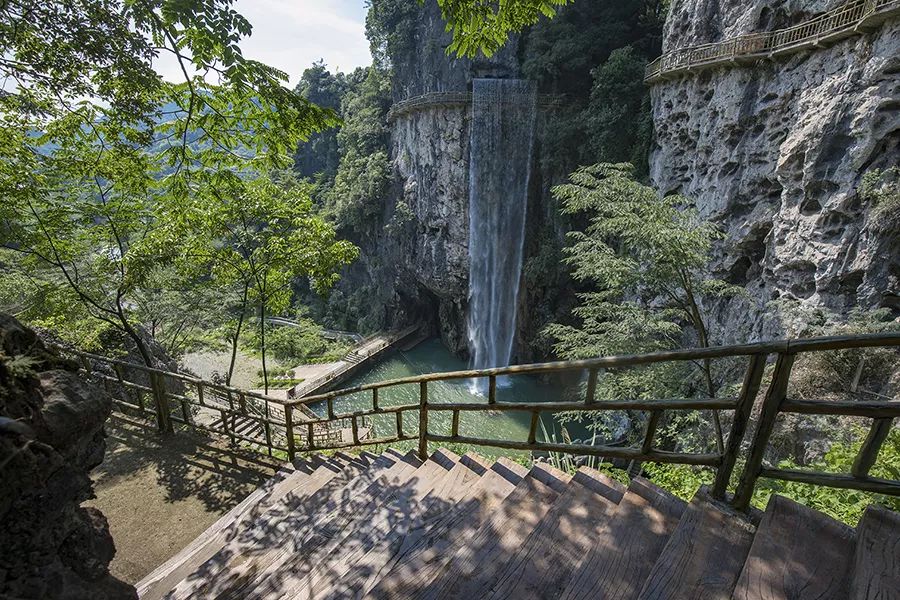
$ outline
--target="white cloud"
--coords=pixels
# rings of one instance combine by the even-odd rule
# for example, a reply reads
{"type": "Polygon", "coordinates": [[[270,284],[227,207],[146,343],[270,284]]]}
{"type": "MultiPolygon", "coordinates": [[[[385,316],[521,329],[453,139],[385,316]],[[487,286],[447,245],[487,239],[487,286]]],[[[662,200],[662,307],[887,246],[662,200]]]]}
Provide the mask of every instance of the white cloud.
{"type": "MultiPolygon", "coordinates": [[[[248,19],[253,26],[253,33],[240,44],[245,56],[265,63],[285,71],[290,78],[290,85],[296,84],[303,70],[319,59],[324,59],[331,70],[350,71],[357,67],[372,64],[368,42],[365,37],[365,8],[362,0],[237,0],[235,9],[248,19]]],[[[179,80],[183,76],[177,63],[172,56],[161,56],[156,65],[157,71],[166,79],[179,80]]]]}

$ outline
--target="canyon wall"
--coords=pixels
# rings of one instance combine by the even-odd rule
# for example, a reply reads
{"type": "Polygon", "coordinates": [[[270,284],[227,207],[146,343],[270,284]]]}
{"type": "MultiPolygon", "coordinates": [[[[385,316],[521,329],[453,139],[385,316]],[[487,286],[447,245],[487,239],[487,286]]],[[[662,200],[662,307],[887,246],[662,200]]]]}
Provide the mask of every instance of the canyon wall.
{"type": "Polygon", "coordinates": [[[80,507],[80,503],[94,495],[88,472],[103,460],[105,445],[103,426],[111,410],[112,401],[104,392],[85,383],[76,374],[76,366],[48,351],[34,333],[7,315],[0,314],[0,483],[0,594],[2,598],[115,600],[137,598],[134,588],[110,575],[108,565],[116,551],[104,516],[97,509],[80,507]]]}
{"type": "MultiPolygon", "coordinates": [[[[748,311],[744,300],[727,302],[717,307],[715,319],[723,342],[782,335],[782,323],[766,317],[768,302],[783,299],[844,313],[855,306],[900,308],[900,219],[885,213],[859,193],[864,174],[900,165],[900,20],[894,18],[873,31],[842,40],[835,45],[744,66],[731,66],[685,75],[653,85],[651,93],[657,144],[650,158],[652,182],[664,193],[681,193],[693,199],[703,215],[718,223],[728,237],[718,250],[714,268],[731,282],[745,286],[753,309],[748,311]]],[[[842,2],[766,0],[677,0],[672,4],[665,31],[665,51],[791,25],[838,5],[842,2]]]]}

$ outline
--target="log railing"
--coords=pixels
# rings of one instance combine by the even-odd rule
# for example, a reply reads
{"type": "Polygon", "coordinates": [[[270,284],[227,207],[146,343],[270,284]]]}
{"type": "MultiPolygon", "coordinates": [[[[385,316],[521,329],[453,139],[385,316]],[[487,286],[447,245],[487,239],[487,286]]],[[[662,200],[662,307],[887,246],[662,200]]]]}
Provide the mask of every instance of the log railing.
{"type": "Polygon", "coordinates": [[[866,348],[900,348],[900,333],[878,334],[779,341],[571,361],[530,364],[491,369],[434,373],[361,385],[297,399],[280,399],[200,380],[193,377],[83,353],[75,353],[87,374],[103,383],[116,400],[155,417],[162,431],[172,431],[172,422],[225,435],[269,452],[284,452],[292,460],[297,453],[415,441],[421,458],[427,457],[430,444],[457,444],[536,452],[550,452],[628,460],[708,466],[717,471],[711,493],[717,498],[725,499],[738,464],[743,463],[732,498],[735,507],[746,510],[759,477],[900,495],[900,481],[876,478],[869,474],[881,447],[900,413],[900,400],[867,401],[803,400],[789,398],[788,389],[795,357],[807,353],[866,348]],[[871,426],[850,473],[837,474],[774,468],[763,462],[777,418],[784,413],[851,416],[871,419],[871,426]],[[745,362],[741,391],[733,398],[609,399],[597,398],[598,380],[607,373],[670,362],[693,363],[723,359],[745,362]],[[586,444],[539,439],[538,430],[542,415],[572,411],[586,412],[635,411],[646,414],[641,439],[631,446],[586,444]],[[700,411],[731,412],[730,429],[723,439],[712,433],[706,451],[686,452],[658,448],[656,430],[666,412],[700,411]],[[583,398],[535,403],[507,401],[498,392],[498,379],[526,375],[545,376],[586,371],[583,398]],[[527,439],[490,439],[459,434],[461,416],[474,414],[485,420],[503,413],[530,414],[527,439]],[[482,402],[445,402],[429,397],[430,383],[487,379],[486,394],[482,402]],[[414,386],[418,401],[396,404],[386,400],[383,391],[400,386],[414,386]],[[753,435],[748,436],[754,404],[762,386],[767,363],[774,361],[774,369],[762,401],[753,435]],[[365,397],[368,408],[340,412],[341,399],[365,397]],[[447,415],[440,422],[449,426],[449,433],[435,431],[436,415],[447,415]],[[391,428],[379,427],[381,435],[375,433],[375,419],[390,420],[391,428]]]}
{"type": "MultiPolygon", "coordinates": [[[[417,439],[419,455],[427,457],[429,444],[456,444],[538,452],[550,452],[654,462],[709,466],[717,470],[712,494],[724,500],[739,458],[745,463],[733,499],[734,506],[746,510],[758,478],[763,477],[900,495],[900,482],[870,477],[869,471],[900,410],[900,401],[855,402],[790,400],[786,393],[795,356],[805,353],[878,347],[900,347],[900,333],[880,334],[767,342],[745,345],[669,351],[646,354],[429,374],[362,385],[295,400],[287,403],[289,452],[291,456],[301,448],[291,444],[293,424],[289,415],[306,404],[325,403],[328,415],[299,425],[307,428],[336,419],[349,419],[355,432],[357,419],[393,414],[397,425],[394,434],[342,443],[330,448],[384,444],[417,439]],[[763,465],[763,459],[777,418],[781,413],[828,414],[869,417],[874,421],[851,474],[837,474],[779,469],[763,465]],[[597,382],[602,372],[675,361],[692,362],[725,358],[746,360],[745,375],[737,398],[692,398],[649,400],[595,399],[597,382]],[[596,412],[625,410],[645,412],[647,417],[640,443],[630,447],[552,442],[538,439],[538,426],[542,414],[575,411],[596,412]],[[713,440],[716,452],[681,452],[659,449],[654,443],[657,425],[665,411],[697,411],[732,411],[731,427],[726,440],[713,440]],[[583,400],[531,403],[498,401],[497,378],[521,375],[545,375],[587,370],[588,377],[583,400]],[[460,415],[477,412],[484,420],[503,412],[529,413],[531,418],[526,440],[490,439],[460,435],[460,415]],[[429,400],[429,383],[479,378],[488,380],[486,400],[479,403],[445,403],[429,400]],[[763,399],[759,420],[748,449],[742,452],[754,403],[762,384],[765,368],[770,358],[775,360],[774,374],[763,399]],[[383,406],[380,391],[402,385],[418,386],[418,403],[383,406]],[[335,412],[335,404],[341,397],[370,393],[370,408],[344,413],[335,412]],[[436,433],[428,427],[433,414],[450,412],[450,435],[436,433]],[[402,416],[415,414],[418,426],[413,428],[402,416]]],[[[310,449],[325,449],[314,444],[310,449]]]]}
{"type": "MultiPolygon", "coordinates": [[[[59,353],[78,361],[84,374],[102,385],[118,405],[126,407],[152,418],[162,433],[173,433],[175,424],[223,436],[235,443],[245,443],[272,456],[277,452],[287,455],[289,448],[286,423],[289,412],[298,423],[317,420],[314,426],[294,435],[299,438],[293,442],[302,446],[325,447],[342,444],[342,426],[349,430],[351,423],[338,420],[326,423],[318,421],[318,415],[305,406],[295,407],[286,406],[287,400],[212,382],[183,374],[69,349],[58,348],[59,353]],[[305,436],[312,436],[311,444],[305,436]]],[[[362,428],[370,429],[367,421],[362,428]]]]}
{"type": "Polygon", "coordinates": [[[644,81],[651,83],[682,73],[723,65],[754,61],[827,45],[877,26],[885,20],[900,11],[900,0],[850,0],[836,8],[793,26],[769,32],[752,33],[721,41],[678,49],[665,53],[647,66],[644,81]]]}

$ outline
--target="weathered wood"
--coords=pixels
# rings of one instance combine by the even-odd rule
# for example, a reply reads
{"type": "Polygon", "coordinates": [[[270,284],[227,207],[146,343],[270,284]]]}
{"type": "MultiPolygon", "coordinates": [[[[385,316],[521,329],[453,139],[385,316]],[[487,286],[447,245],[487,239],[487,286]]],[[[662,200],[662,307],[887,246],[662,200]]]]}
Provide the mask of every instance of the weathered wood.
{"type": "Polygon", "coordinates": [[[857,528],[857,539],[853,572],[850,587],[849,600],[900,600],[900,515],[883,507],[873,504],[868,506],[857,528]]]}
{"type": "Polygon", "coordinates": [[[617,458],[697,465],[715,466],[719,464],[720,458],[718,454],[697,454],[670,452],[658,450],[643,454],[639,448],[628,448],[582,444],[571,444],[538,442],[534,443],[467,437],[454,437],[428,434],[428,441],[438,443],[459,443],[471,445],[484,446],[526,451],[530,450],[592,456],[602,456],[612,458],[617,458]]]}
{"type": "Polygon", "coordinates": [[[858,478],[867,477],[871,468],[875,464],[879,452],[891,429],[893,420],[890,418],[882,418],[874,420],[858,454],[853,463],[851,472],[853,476],[858,478]]]}
{"type": "Polygon", "coordinates": [[[403,419],[401,410],[395,413],[396,419],[396,434],[398,438],[404,438],[403,429],[403,419]]]}
{"type": "Polygon", "coordinates": [[[760,472],[761,477],[804,483],[822,486],[849,489],[854,489],[896,496],[900,495],[900,482],[896,481],[870,477],[861,478],[848,475],[821,473],[787,469],[763,468],[760,472]]]}
{"type": "Polygon", "coordinates": [[[754,402],[759,390],[765,369],[767,355],[759,354],[751,356],[745,375],[733,419],[732,425],[723,456],[722,463],[717,470],[714,484],[711,493],[713,497],[719,500],[723,499],[732,474],[753,406],[754,402]]]}
{"type": "Polygon", "coordinates": [[[585,404],[590,405],[594,403],[595,399],[596,389],[598,377],[598,368],[589,369],[589,373],[586,393],[585,404]]]}
{"type": "Polygon", "coordinates": [[[653,440],[658,424],[662,414],[662,411],[658,410],[652,410],[644,432],[644,437],[642,442],[641,449],[641,454],[647,454],[651,453],[653,440]]]}
{"type": "MultiPolygon", "coordinates": [[[[536,444],[536,435],[537,429],[540,419],[540,411],[535,410],[532,411],[528,437],[528,444],[536,444]]],[[[453,413],[458,415],[458,412],[453,413]]]]}
{"type": "Polygon", "coordinates": [[[379,411],[379,388],[372,388],[372,401],[373,411],[379,411]]]}
{"type": "Polygon", "coordinates": [[[458,549],[438,578],[417,597],[430,600],[447,600],[457,598],[477,598],[488,588],[493,579],[516,552],[548,511],[559,494],[548,478],[556,479],[558,489],[562,490],[570,477],[546,466],[532,468],[531,472],[494,512],[492,516],[468,542],[465,546],[458,549]]]}
{"type": "Polygon", "coordinates": [[[575,570],[566,589],[558,598],[565,600],[585,600],[597,598],[624,600],[635,600],[646,578],[675,528],[686,504],[641,478],[636,478],[632,482],[596,543],[575,570]]]}
{"type": "Polygon", "coordinates": [[[293,421],[293,407],[289,406],[285,406],[284,409],[285,420],[286,440],[288,451],[288,459],[291,463],[295,460],[296,456],[295,440],[294,436],[293,421]]]}
{"type": "Polygon", "coordinates": [[[458,411],[453,411],[452,415],[451,432],[451,437],[455,438],[459,436],[459,423],[460,411],[456,410],[458,411]]]}
{"type": "Polygon", "coordinates": [[[773,494],[759,526],[733,596],[734,600],[845,600],[848,592],[848,579],[854,548],[854,533],[852,529],[818,512],[782,497],[773,494]]]}
{"type": "Polygon", "coordinates": [[[352,437],[354,444],[359,444],[359,433],[357,421],[356,417],[351,417],[351,423],[352,437]]]}
{"type": "Polygon", "coordinates": [[[492,374],[489,378],[488,401],[488,405],[492,405],[496,404],[496,376],[492,374]]]}
{"type": "Polygon", "coordinates": [[[756,529],[745,515],[730,510],[727,506],[715,503],[701,490],[695,496],[681,517],[675,529],[646,579],[638,600],[667,600],[677,598],[696,600],[715,600],[730,599],[750,549],[756,529]]]}
{"type": "Polygon", "coordinates": [[[428,457],[428,411],[429,407],[428,402],[428,386],[427,382],[420,382],[419,426],[419,430],[418,434],[419,440],[418,452],[420,460],[426,460],[428,457]]]}
{"type": "Polygon", "coordinates": [[[791,371],[795,356],[791,354],[779,354],[775,367],[772,380],[768,388],[748,459],[746,463],[732,503],[738,510],[747,510],[758,477],[762,468],[762,463],[765,451],[781,406],[785,399],[791,371]]]}
{"type": "Polygon", "coordinates": [[[781,408],[782,412],[806,414],[833,415],[858,416],[878,419],[883,418],[895,418],[900,417],[900,402],[862,401],[834,401],[796,400],[791,399],[784,402],[781,408]]]}
{"type": "Polygon", "coordinates": [[[570,575],[603,534],[625,491],[623,486],[596,471],[581,467],[536,527],[511,558],[503,565],[491,584],[490,591],[481,596],[490,600],[536,598],[557,598],[567,585],[570,575]]]}
{"type": "MultiPolygon", "coordinates": [[[[689,398],[685,399],[636,400],[610,400],[596,401],[588,406],[581,402],[542,402],[538,405],[543,412],[588,411],[639,410],[647,411],[658,410],[682,410],[733,409],[737,406],[737,399],[715,399],[689,398]]],[[[493,405],[478,403],[435,403],[430,406],[430,410],[445,411],[455,410],[466,411],[531,411],[537,405],[533,402],[499,402],[493,405]]]]}

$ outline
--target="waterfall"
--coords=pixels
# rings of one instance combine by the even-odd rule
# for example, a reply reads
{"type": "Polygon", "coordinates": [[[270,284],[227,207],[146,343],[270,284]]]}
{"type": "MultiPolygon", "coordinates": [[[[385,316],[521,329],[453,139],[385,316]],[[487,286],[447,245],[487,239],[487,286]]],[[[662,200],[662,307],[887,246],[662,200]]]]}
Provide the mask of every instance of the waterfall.
{"type": "Polygon", "coordinates": [[[536,87],[533,81],[501,79],[474,79],[473,84],[469,184],[469,341],[472,366],[478,369],[509,365],[515,333],[518,291],[521,269],[536,106],[536,87]]]}

